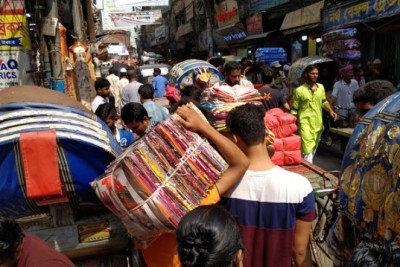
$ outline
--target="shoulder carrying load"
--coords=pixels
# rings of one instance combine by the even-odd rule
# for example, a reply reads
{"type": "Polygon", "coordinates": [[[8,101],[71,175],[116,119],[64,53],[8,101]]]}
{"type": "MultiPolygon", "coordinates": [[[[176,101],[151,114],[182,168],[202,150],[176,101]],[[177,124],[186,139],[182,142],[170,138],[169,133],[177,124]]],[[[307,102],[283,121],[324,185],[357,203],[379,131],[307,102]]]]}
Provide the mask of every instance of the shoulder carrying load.
{"type": "Polygon", "coordinates": [[[98,121],[96,116],[78,102],[61,93],[45,88],[29,86],[18,86],[4,89],[0,93],[0,213],[17,218],[48,212],[48,205],[56,203],[68,203],[73,209],[77,209],[86,203],[96,203],[100,204],[89,183],[104,171],[106,167],[121,151],[117,143],[105,123],[98,121]]]}
{"type": "Polygon", "coordinates": [[[111,164],[105,174],[92,183],[93,188],[106,207],[121,219],[128,231],[143,247],[147,246],[163,232],[173,232],[181,218],[188,212],[198,206],[207,194],[208,190],[218,179],[227,167],[226,162],[207,141],[195,133],[187,130],[177,122],[178,116],[174,113],[165,121],[156,126],[147,134],[132,145],[116,160],[111,164]]]}

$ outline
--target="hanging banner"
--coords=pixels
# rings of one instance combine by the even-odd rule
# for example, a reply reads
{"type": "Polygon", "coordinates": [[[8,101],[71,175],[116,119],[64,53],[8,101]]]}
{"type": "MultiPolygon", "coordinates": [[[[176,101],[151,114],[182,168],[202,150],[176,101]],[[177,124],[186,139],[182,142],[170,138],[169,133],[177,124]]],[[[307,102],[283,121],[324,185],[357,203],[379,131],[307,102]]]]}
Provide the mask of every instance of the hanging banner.
{"type": "Polygon", "coordinates": [[[250,11],[253,12],[257,12],[264,11],[270,8],[287,3],[290,1],[288,0],[250,0],[250,11]]]}
{"type": "Polygon", "coordinates": [[[109,15],[115,26],[115,27],[120,28],[132,28],[133,25],[148,25],[161,24],[162,22],[162,17],[161,10],[152,10],[150,11],[131,12],[123,13],[112,13],[109,15]]]}
{"type": "Polygon", "coordinates": [[[331,30],[339,28],[342,28],[347,25],[363,22],[367,22],[377,20],[382,18],[387,17],[393,16],[400,13],[400,1],[396,0],[379,1],[375,0],[371,0],[365,1],[361,1],[353,2],[336,7],[323,10],[323,22],[324,30],[331,30]]]}
{"type": "Polygon", "coordinates": [[[239,22],[239,14],[238,9],[237,2],[233,0],[227,0],[220,3],[215,6],[216,14],[217,18],[218,28],[222,28],[229,25],[239,22]]]}
{"type": "Polygon", "coordinates": [[[262,19],[262,15],[263,14],[259,13],[255,15],[247,18],[246,21],[247,34],[249,35],[262,33],[263,31],[262,19]]]}
{"type": "Polygon", "coordinates": [[[169,0],[116,0],[116,6],[133,6],[137,7],[158,6],[169,6],[169,0]]]}

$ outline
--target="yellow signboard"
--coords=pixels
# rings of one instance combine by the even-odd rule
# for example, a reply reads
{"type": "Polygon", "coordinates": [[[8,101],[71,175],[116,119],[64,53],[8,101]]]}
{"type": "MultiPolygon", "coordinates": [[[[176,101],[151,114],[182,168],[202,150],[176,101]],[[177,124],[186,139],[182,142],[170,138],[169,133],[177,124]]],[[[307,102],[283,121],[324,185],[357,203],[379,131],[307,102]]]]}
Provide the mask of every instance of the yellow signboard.
{"type": "Polygon", "coordinates": [[[15,50],[30,50],[31,48],[29,37],[29,32],[28,30],[26,17],[23,15],[0,15],[0,50],[4,51],[15,50]]]}

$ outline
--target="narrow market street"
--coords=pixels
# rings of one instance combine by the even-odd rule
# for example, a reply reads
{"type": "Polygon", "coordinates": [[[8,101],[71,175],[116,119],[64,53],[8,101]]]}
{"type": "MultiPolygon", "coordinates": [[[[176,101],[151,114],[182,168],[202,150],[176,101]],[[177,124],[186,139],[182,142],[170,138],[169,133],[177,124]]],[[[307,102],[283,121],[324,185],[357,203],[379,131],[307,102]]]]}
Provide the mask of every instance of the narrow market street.
{"type": "Polygon", "coordinates": [[[318,267],[400,266],[400,1],[353,0],[45,0],[1,0],[0,5],[0,266],[47,267],[318,267]]]}

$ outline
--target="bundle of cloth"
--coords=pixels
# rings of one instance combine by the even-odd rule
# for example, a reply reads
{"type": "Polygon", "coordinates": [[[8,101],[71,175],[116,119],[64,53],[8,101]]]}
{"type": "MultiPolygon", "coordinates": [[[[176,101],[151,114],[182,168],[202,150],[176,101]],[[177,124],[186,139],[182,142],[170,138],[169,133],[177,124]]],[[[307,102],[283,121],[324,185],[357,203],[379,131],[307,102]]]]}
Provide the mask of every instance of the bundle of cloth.
{"type": "Polygon", "coordinates": [[[48,212],[52,205],[62,203],[70,206],[73,210],[82,208],[83,205],[101,204],[92,189],[89,183],[106,170],[107,166],[121,153],[121,149],[106,124],[100,120],[89,110],[78,102],[61,93],[45,88],[30,86],[15,86],[0,91],[0,171],[1,175],[0,190],[0,214],[18,218],[48,212]]]}
{"type": "Polygon", "coordinates": [[[220,85],[218,84],[203,91],[201,99],[201,105],[210,111],[210,122],[216,130],[223,132],[227,131],[226,124],[226,119],[230,110],[247,103],[251,102],[255,104],[261,104],[262,100],[270,97],[267,95],[262,97],[256,89],[243,86],[239,85],[232,86],[226,85],[220,85]]]}
{"type": "Polygon", "coordinates": [[[173,114],[168,119],[154,127],[151,131],[133,144],[119,157],[109,167],[105,174],[99,177],[92,185],[97,194],[107,208],[120,218],[127,230],[143,247],[147,247],[163,232],[171,232],[175,230],[181,218],[187,213],[198,206],[205,197],[210,186],[214,184],[227,167],[226,163],[216,150],[204,139],[197,134],[186,129],[178,121],[180,116],[173,114]]]}
{"type": "Polygon", "coordinates": [[[294,134],[297,130],[296,122],[297,118],[290,114],[285,112],[278,108],[274,108],[267,111],[264,118],[264,121],[269,129],[274,133],[275,137],[274,142],[271,144],[274,146],[275,152],[271,160],[277,165],[282,166],[287,165],[300,164],[302,159],[301,154],[301,138],[297,135],[294,134]]]}

